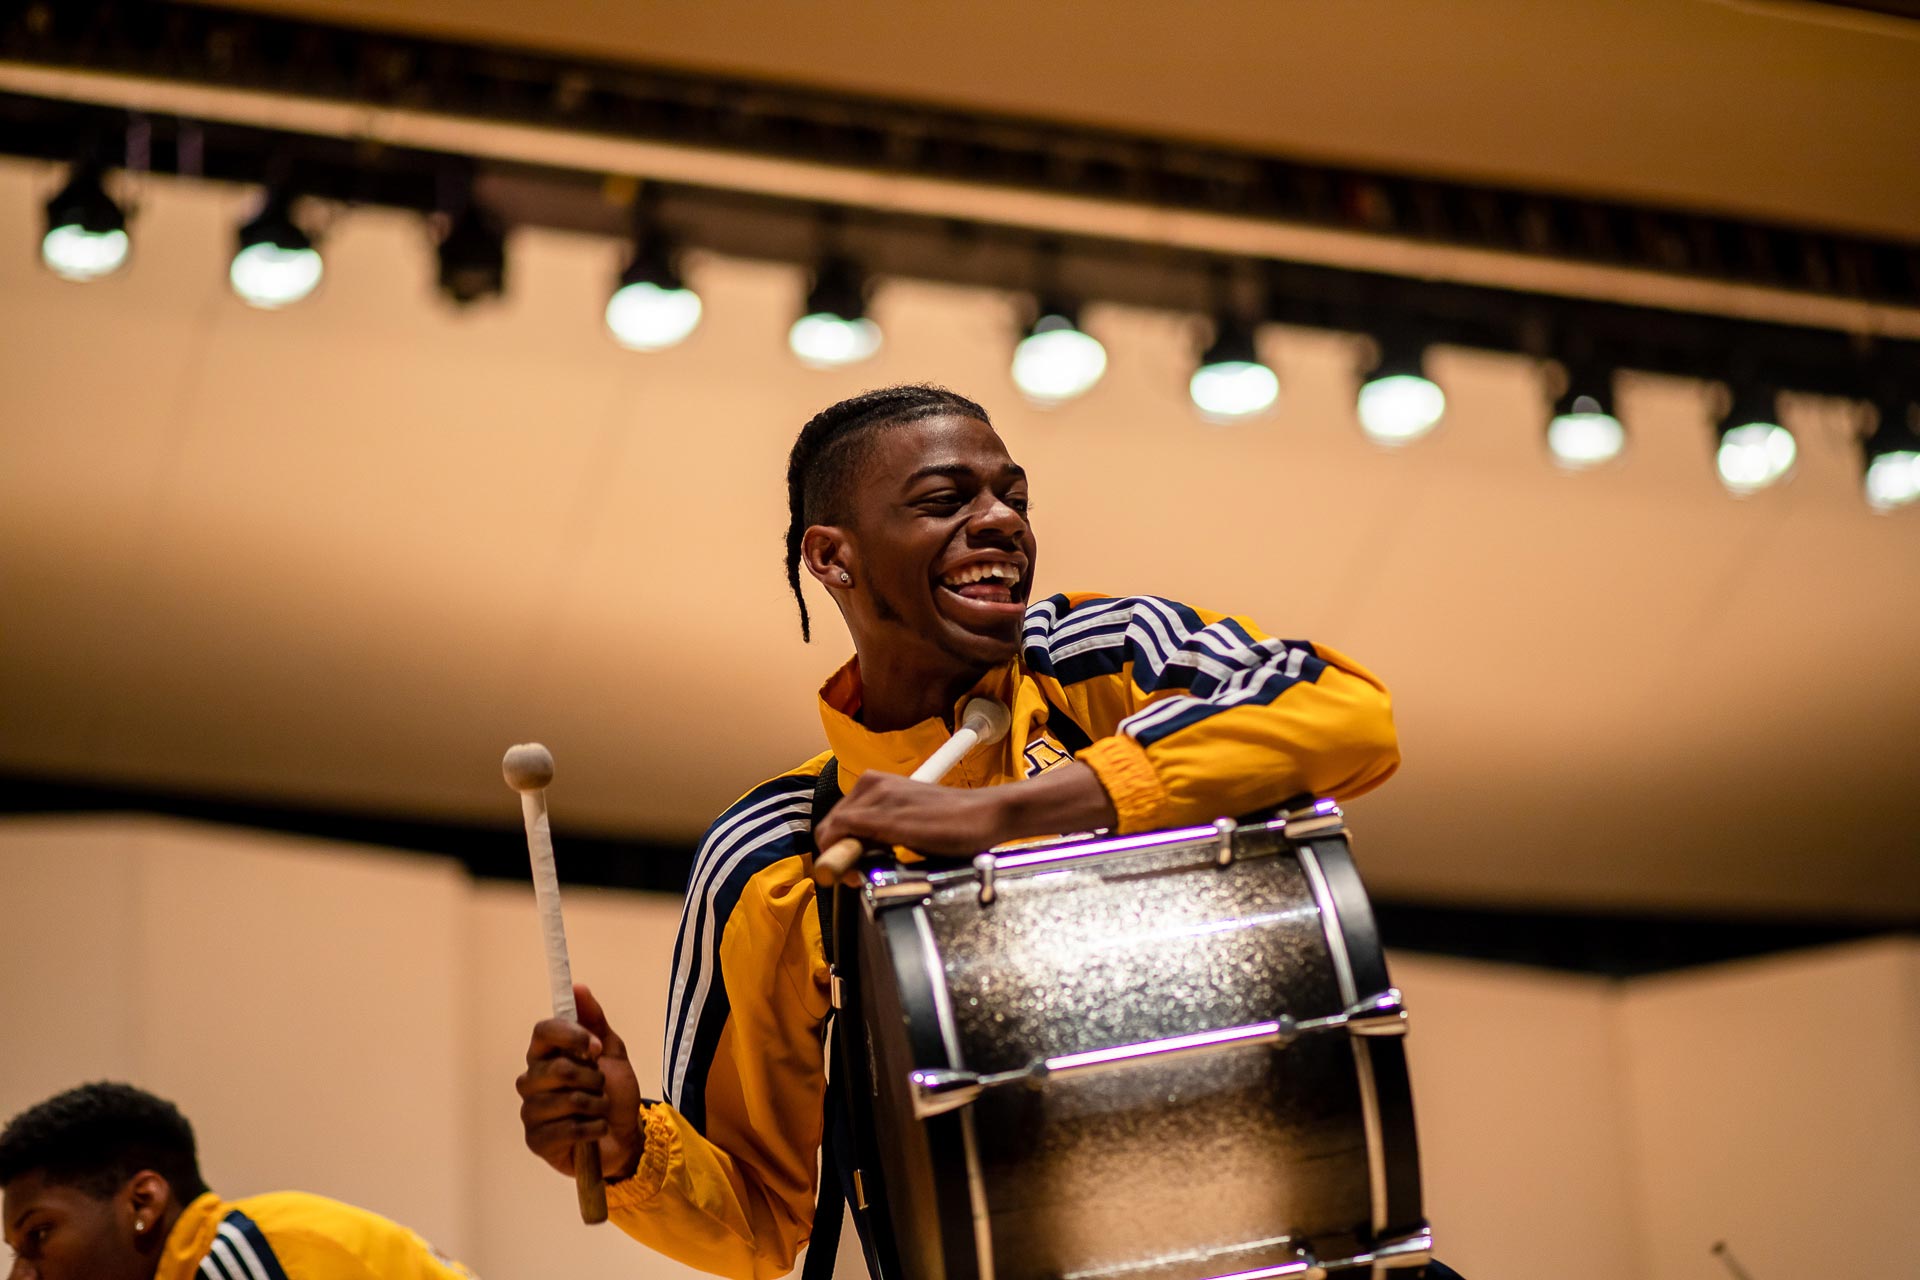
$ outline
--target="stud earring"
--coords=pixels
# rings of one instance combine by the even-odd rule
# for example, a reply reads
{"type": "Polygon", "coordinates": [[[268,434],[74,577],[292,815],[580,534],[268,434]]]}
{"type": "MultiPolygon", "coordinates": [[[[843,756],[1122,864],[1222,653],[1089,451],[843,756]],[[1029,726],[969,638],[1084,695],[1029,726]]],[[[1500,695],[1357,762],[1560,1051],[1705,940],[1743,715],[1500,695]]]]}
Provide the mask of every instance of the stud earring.
{"type": "Polygon", "coordinates": [[[843,585],[850,584],[851,580],[850,575],[844,570],[839,571],[839,580],[843,585]]]}
{"type": "Polygon", "coordinates": [[[133,1225],[136,1233],[143,1232],[146,1224],[143,1220],[136,1219],[133,1225]]]}

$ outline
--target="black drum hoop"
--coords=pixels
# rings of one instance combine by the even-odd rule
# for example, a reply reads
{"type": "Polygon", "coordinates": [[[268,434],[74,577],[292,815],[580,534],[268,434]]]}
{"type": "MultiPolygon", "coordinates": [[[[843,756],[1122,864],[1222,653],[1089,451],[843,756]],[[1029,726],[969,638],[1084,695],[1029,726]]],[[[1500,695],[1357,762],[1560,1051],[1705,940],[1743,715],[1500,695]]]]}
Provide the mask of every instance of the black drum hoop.
{"type": "MultiPolygon", "coordinates": [[[[1371,1075],[1373,1108],[1377,1121],[1382,1202],[1375,1205],[1373,1226],[1375,1241],[1425,1228],[1411,1083],[1403,1040],[1398,1037],[1352,1037],[1356,1058],[1368,1062],[1362,1073],[1371,1075]]],[[[1342,953],[1354,990],[1344,994],[1350,1003],[1391,989],[1383,944],[1346,837],[1332,836],[1296,844],[1296,852],[1309,869],[1309,878],[1325,888],[1328,898],[1322,905],[1331,946],[1336,929],[1340,945],[1335,950],[1336,971],[1341,968],[1342,953]]]]}

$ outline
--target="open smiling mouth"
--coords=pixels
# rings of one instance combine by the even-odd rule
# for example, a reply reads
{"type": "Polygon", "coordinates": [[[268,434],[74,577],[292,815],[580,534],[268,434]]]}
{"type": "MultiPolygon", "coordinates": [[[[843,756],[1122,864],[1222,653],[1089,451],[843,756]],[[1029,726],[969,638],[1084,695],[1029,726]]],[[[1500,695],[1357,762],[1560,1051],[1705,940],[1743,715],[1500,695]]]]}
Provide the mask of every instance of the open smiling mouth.
{"type": "Polygon", "coordinates": [[[937,584],[941,592],[976,605],[1011,609],[1023,607],[1028,590],[1020,566],[1010,561],[983,561],[962,566],[943,575],[937,584]]]}

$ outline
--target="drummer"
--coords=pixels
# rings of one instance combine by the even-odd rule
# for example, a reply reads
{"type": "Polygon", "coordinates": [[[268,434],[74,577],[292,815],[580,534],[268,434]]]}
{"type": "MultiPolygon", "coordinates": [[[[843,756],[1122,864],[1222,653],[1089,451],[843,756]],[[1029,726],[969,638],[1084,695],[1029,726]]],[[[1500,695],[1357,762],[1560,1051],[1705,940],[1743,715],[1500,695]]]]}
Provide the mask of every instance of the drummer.
{"type": "Polygon", "coordinates": [[[576,1139],[599,1139],[611,1218],[638,1241],[687,1265],[726,1277],[775,1277],[790,1271],[813,1221],[825,1082],[822,1031],[830,996],[808,858],[848,835],[933,855],[967,855],[1017,838],[1102,829],[1133,833],[1248,813],[1302,793],[1346,799],[1378,786],[1399,763],[1387,692],[1361,665],[1324,646],[1271,638],[1251,621],[1153,597],[1071,593],[1034,598],[1036,543],[1027,479],[977,403],[939,387],[907,385],[868,392],[827,408],[804,426],[789,456],[787,578],[810,636],[801,572],[823,585],[850,630],[856,654],[818,692],[827,752],[749,790],[715,821],[699,845],[674,955],[664,1056],[664,1102],[644,1100],[624,1043],[589,990],[579,988],[580,1025],[550,1020],[536,1025],[518,1088],[527,1146],[567,1175],[576,1139]],[[965,758],[939,786],[905,778],[952,734],[957,709],[978,694],[1002,701],[1013,713],[1006,738],[965,758]],[[816,779],[833,758],[844,795],[816,831],[810,831],[816,779]]]}

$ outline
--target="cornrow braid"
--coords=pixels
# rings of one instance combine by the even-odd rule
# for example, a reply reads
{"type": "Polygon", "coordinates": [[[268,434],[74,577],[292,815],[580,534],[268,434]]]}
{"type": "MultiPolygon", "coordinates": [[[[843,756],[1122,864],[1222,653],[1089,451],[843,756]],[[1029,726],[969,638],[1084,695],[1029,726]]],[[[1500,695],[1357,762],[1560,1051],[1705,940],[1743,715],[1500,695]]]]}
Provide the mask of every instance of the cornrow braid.
{"type": "Polygon", "coordinates": [[[801,587],[800,566],[803,534],[810,525],[844,520],[854,475],[865,454],[864,443],[874,428],[902,425],[937,415],[952,414],[974,418],[990,426],[990,417],[978,403],[944,388],[925,384],[905,384],[868,391],[830,406],[810,419],[801,430],[788,458],[787,481],[790,519],[786,539],[786,570],[788,583],[798,604],[803,640],[810,641],[810,620],[801,587]]]}

